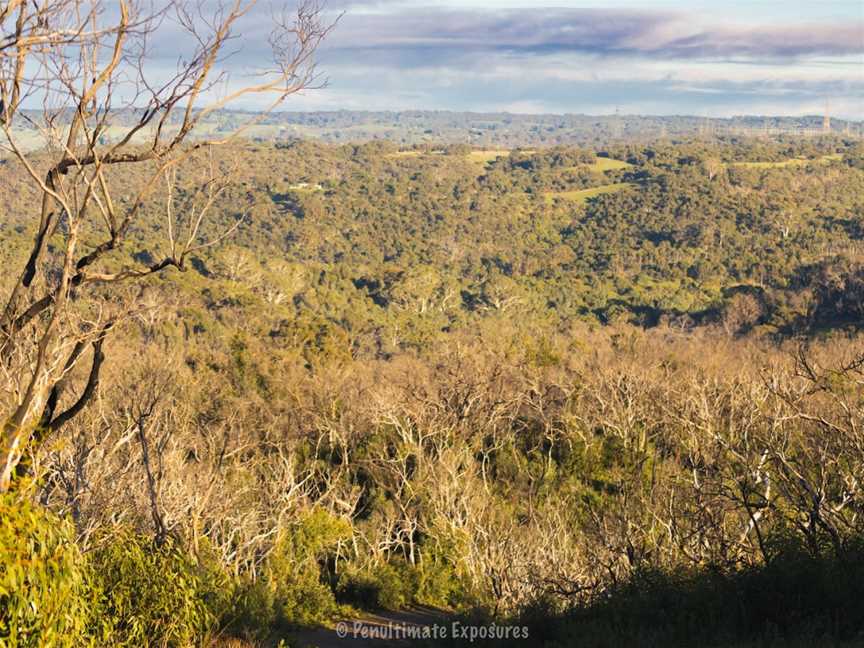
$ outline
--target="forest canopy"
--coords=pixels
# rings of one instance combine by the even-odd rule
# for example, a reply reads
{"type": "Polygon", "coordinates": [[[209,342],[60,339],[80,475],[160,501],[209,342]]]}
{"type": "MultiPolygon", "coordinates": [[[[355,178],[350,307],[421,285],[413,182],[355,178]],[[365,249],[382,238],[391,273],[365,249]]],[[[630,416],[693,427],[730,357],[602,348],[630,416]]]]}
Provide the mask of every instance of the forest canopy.
{"type": "MultiPolygon", "coordinates": [[[[193,196],[198,161],[235,171],[236,179],[222,191],[200,233],[206,239],[232,228],[230,236],[128,292],[135,309],[105,343],[109,356],[95,400],[64,428],[28,451],[29,494],[72,522],[44,541],[86,557],[89,571],[63,589],[73,602],[92,596],[95,617],[65,631],[138,641],[130,626],[180,644],[216,632],[261,639],[370,609],[423,604],[457,613],[525,623],[539,640],[564,642],[576,634],[599,646],[610,637],[671,645],[724,636],[748,640],[784,627],[785,637],[853,637],[860,629],[854,611],[838,626],[831,616],[856,600],[861,531],[861,327],[864,151],[857,140],[696,138],[647,144],[485,150],[444,144],[407,148],[383,141],[341,145],[305,141],[239,142],[179,166],[174,192],[193,196]],[[150,608],[124,607],[105,591],[145,587],[152,572],[170,574],[174,598],[153,590],[150,608]],[[688,616],[733,607],[738,612],[691,627],[688,616]],[[778,626],[791,605],[803,605],[799,624],[778,626]],[[759,587],[787,592],[771,606],[758,596],[759,587]],[[680,612],[661,627],[654,622],[665,605],[680,612]]],[[[102,259],[106,273],[146,268],[165,255],[165,213],[156,198],[145,202],[125,241],[102,259]]],[[[2,164],[2,264],[12,268],[27,259],[29,194],[19,164],[2,164]]],[[[136,195],[144,178],[111,169],[105,177],[121,200],[136,195]]],[[[62,230],[46,243],[49,256],[62,253],[62,230]]],[[[97,239],[84,228],[84,246],[97,239]]]]}

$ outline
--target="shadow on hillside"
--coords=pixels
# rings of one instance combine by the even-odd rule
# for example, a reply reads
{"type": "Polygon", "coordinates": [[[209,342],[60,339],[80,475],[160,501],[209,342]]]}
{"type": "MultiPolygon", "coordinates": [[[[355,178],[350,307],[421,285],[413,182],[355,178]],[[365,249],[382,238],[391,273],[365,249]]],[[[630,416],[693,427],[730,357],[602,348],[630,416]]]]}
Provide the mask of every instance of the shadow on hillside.
{"type": "MultiPolygon", "coordinates": [[[[762,567],[745,569],[726,574],[706,570],[687,573],[642,571],[627,582],[561,614],[541,600],[511,621],[496,621],[501,624],[528,628],[529,638],[507,641],[455,640],[450,635],[443,640],[404,639],[392,632],[393,627],[451,626],[453,618],[437,610],[421,608],[398,612],[387,612],[347,621],[348,636],[344,638],[334,629],[309,630],[291,636],[289,645],[334,648],[342,646],[394,647],[399,646],[594,648],[689,648],[694,646],[722,648],[784,648],[864,646],[864,543],[836,558],[814,557],[801,554],[787,554],[762,567]]],[[[489,625],[493,621],[482,616],[458,619],[462,625],[489,625]]]]}
{"type": "Polygon", "coordinates": [[[531,628],[531,645],[543,646],[593,648],[620,646],[647,647],[723,646],[864,646],[864,548],[863,544],[839,557],[817,558],[801,555],[787,555],[766,566],[724,574],[703,571],[687,574],[646,571],[600,598],[561,614],[551,614],[542,602],[525,611],[519,621],[531,628]]]}
{"type": "Polygon", "coordinates": [[[419,647],[441,645],[433,641],[423,639],[424,634],[432,635],[431,629],[446,627],[449,621],[448,613],[434,608],[417,606],[397,612],[383,611],[373,614],[365,614],[357,618],[343,620],[331,628],[324,628],[300,630],[292,633],[288,636],[288,646],[300,648],[382,648],[415,646],[419,647]],[[424,629],[430,630],[424,633],[424,629]]]}

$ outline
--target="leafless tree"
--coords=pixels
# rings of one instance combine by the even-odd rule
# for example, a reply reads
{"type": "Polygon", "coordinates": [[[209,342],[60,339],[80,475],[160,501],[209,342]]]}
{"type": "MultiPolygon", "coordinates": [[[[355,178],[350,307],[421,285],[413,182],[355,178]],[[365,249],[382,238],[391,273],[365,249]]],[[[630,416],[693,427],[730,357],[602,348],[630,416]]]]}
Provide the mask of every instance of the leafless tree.
{"type": "Polygon", "coordinates": [[[109,332],[135,308],[121,296],[121,286],[169,268],[183,269],[189,253],[222,240],[231,231],[210,232],[204,222],[230,180],[229,173],[208,152],[241,136],[261,117],[252,117],[230,133],[214,139],[193,136],[208,115],[242,100],[254,98],[272,111],[293,93],[322,85],[313,60],[316,49],[332,28],[317,3],[304,1],[292,15],[275,16],[271,38],[272,64],[235,87],[221,66],[256,0],[167,0],[153,4],[140,0],[121,0],[118,4],[92,0],[5,0],[0,8],[0,148],[20,165],[42,198],[34,210],[34,237],[29,257],[13,281],[0,312],[0,421],[0,491],[8,490],[26,449],[79,413],[94,395],[105,356],[104,342],[109,332]],[[126,236],[156,193],[166,198],[167,239],[164,256],[147,265],[118,267],[126,236]],[[167,76],[153,67],[154,38],[169,33],[192,48],[167,76]],[[184,201],[175,193],[177,165],[195,155],[202,156],[204,172],[184,201]],[[147,180],[132,200],[121,200],[118,185],[130,170],[147,180]],[[39,140],[38,150],[24,145],[24,133],[39,140]]]}

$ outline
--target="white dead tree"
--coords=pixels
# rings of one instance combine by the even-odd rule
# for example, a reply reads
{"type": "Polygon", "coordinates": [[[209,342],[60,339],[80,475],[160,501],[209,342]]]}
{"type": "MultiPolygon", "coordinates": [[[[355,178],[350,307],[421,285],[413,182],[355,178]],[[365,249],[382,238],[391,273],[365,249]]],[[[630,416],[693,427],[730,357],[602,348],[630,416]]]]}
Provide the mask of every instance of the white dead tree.
{"type": "Polygon", "coordinates": [[[217,164],[206,164],[197,188],[181,201],[174,195],[175,171],[180,163],[242,136],[261,116],[252,116],[230,133],[211,139],[194,136],[197,127],[216,111],[253,97],[270,112],[294,93],[321,85],[313,60],[316,49],[332,28],[319,5],[305,1],[293,12],[274,17],[270,42],[272,63],[238,86],[229,81],[222,66],[256,0],[119,0],[0,0],[0,148],[23,169],[25,179],[41,198],[33,207],[33,243],[28,257],[0,298],[0,490],[8,490],[29,444],[35,444],[76,415],[93,396],[105,356],[103,345],[107,334],[134,306],[121,298],[122,286],[173,266],[182,270],[190,252],[218,242],[228,231],[206,234],[202,225],[230,180],[217,164]],[[117,266],[117,256],[154,194],[166,199],[167,238],[164,255],[147,264],[117,266]],[[167,34],[190,49],[167,75],[153,66],[154,39],[167,34]],[[135,173],[142,188],[130,201],[116,198],[119,171],[135,173]],[[36,150],[22,144],[22,133],[37,133],[43,146],[36,150]]]}

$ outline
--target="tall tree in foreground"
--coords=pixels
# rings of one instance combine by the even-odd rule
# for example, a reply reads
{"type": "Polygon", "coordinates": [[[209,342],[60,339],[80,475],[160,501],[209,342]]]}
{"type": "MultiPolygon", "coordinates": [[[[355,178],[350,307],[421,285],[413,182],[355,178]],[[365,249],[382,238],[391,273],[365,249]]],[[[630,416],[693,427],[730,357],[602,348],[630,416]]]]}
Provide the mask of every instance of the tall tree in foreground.
{"type": "Polygon", "coordinates": [[[205,219],[228,182],[228,173],[216,163],[203,164],[194,190],[175,191],[178,164],[198,154],[207,162],[209,150],[242,135],[261,115],[218,138],[195,137],[196,128],[213,112],[253,97],[271,111],[292,94],[320,85],[313,54],[333,26],[323,21],[320,5],[306,1],[292,13],[275,16],[269,41],[273,59],[237,86],[219,67],[237,46],[235,38],[256,0],[169,0],[151,3],[140,0],[7,0],[0,3],[0,145],[3,155],[15,159],[40,198],[31,215],[34,232],[32,247],[23,268],[7,270],[14,278],[0,302],[0,492],[8,490],[27,447],[73,418],[94,395],[105,358],[104,341],[109,332],[135,308],[126,285],[170,267],[183,268],[189,253],[222,240],[232,228],[206,234],[205,219]],[[163,203],[166,237],[163,256],[139,266],[118,263],[118,255],[148,200],[157,198],[163,203]],[[170,71],[153,66],[156,40],[189,48],[170,71]],[[120,176],[132,173],[146,180],[137,195],[123,198],[111,194],[120,176]],[[36,136],[40,145],[35,149],[22,143],[36,136]]]}

